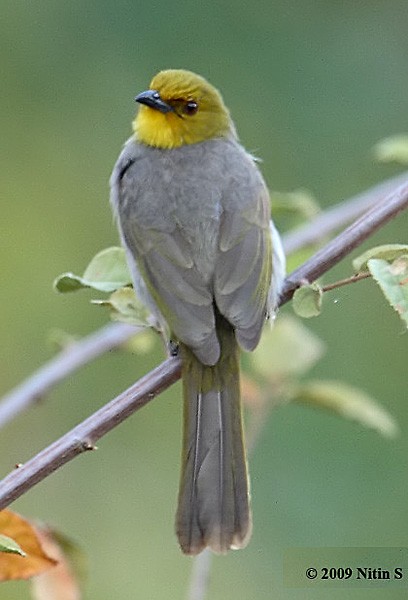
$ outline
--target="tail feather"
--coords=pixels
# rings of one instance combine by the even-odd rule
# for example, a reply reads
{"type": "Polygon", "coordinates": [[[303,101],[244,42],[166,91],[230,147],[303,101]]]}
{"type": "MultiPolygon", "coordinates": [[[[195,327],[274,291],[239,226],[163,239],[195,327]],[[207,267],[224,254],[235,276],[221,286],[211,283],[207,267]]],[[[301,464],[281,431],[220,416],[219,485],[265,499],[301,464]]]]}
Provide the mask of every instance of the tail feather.
{"type": "Polygon", "coordinates": [[[251,534],[251,517],[249,503],[249,488],[242,425],[239,378],[238,348],[232,328],[225,322],[218,332],[221,346],[221,358],[215,366],[204,366],[187,347],[182,346],[183,369],[184,425],[182,465],[178,506],[176,518],[176,528],[181,548],[187,554],[197,554],[207,546],[217,553],[224,553],[231,548],[239,548],[245,546],[251,534]]]}

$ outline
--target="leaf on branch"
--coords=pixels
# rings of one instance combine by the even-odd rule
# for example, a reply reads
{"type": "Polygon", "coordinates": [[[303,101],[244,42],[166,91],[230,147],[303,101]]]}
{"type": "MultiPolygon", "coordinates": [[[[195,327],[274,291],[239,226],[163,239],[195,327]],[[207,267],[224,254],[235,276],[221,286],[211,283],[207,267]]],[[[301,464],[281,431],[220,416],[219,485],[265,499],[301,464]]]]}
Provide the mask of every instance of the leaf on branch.
{"type": "Polygon", "coordinates": [[[363,391],[339,381],[326,380],[317,380],[301,384],[295,391],[291,400],[311,406],[326,409],[336,413],[345,418],[353,420],[366,427],[371,428],[386,437],[395,437],[399,431],[398,426],[395,420],[386,409],[379,405],[376,401],[363,391]]]}
{"type": "Polygon", "coordinates": [[[24,552],[16,541],[5,535],[0,534],[0,552],[7,553],[17,554],[21,556],[26,556],[26,553],[24,552]]]}
{"type": "Polygon", "coordinates": [[[112,292],[120,288],[131,284],[131,277],[127,265],[124,248],[118,247],[111,247],[101,251],[93,258],[84,272],[83,276],[79,276],[72,273],[65,273],[56,278],[54,282],[54,289],[61,293],[66,293],[76,291],[80,289],[89,288],[104,292],[112,292]]]}
{"type": "Polygon", "coordinates": [[[19,579],[26,579],[43,572],[55,566],[56,561],[45,552],[40,541],[38,532],[35,526],[19,515],[8,510],[0,511],[0,530],[2,535],[12,539],[20,546],[23,554],[11,553],[0,553],[0,581],[19,579]]]}
{"type": "Polygon", "coordinates": [[[374,247],[369,249],[352,261],[353,268],[356,274],[357,273],[369,272],[368,261],[372,259],[380,259],[391,262],[403,255],[408,254],[408,245],[404,244],[387,244],[374,247]]]}
{"type": "Polygon", "coordinates": [[[133,288],[123,287],[113,292],[107,300],[91,300],[92,304],[108,307],[111,312],[111,316],[112,320],[125,322],[144,327],[150,327],[151,325],[149,318],[150,313],[144,304],[143,305],[134,292],[133,288]]]}
{"type": "Polygon", "coordinates": [[[376,259],[372,259],[368,261],[368,267],[374,279],[377,283],[391,306],[398,314],[408,327],[408,254],[395,259],[390,265],[386,260],[376,259]]]}
{"type": "Polygon", "coordinates": [[[323,293],[320,285],[315,282],[314,283],[301,286],[301,287],[295,290],[293,298],[293,309],[297,315],[303,318],[311,318],[320,315],[321,311],[323,293]]]}
{"type": "Polygon", "coordinates": [[[283,314],[272,328],[268,328],[264,333],[256,350],[247,357],[253,367],[254,371],[269,381],[282,381],[295,376],[300,376],[309,370],[321,357],[325,350],[324,343],[297,319],[283,314]]]}
{"type": "Polygon", "coordinates": [[[374,156],[377,161],[386,163],[389,162],[396,162],[404,165],[408,165],[408,134],[399,134],[384,139],[378,142],[373,148],[374,156]]]}
{"type": "Polygon", "coordinates": [[[299,189],[291,192],[282,192],[274,191],[270,193],[272,207],[274,215],[285,214],[299,216],[303,219],[309,219],[317,215],[320,211],[320,206],[312,194],[307,190],[303,189],[299,189]]]}

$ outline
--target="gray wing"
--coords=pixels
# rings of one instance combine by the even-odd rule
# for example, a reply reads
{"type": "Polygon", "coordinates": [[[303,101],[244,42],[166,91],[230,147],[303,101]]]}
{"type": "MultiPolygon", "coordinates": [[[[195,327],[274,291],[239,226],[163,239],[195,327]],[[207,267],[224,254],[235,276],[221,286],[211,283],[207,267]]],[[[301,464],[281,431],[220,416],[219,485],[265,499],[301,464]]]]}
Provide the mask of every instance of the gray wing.
{"type": "MultiPolygon", "coordinates": [[[[181,341],[191,348],[203,364],[214,364],[219,360],[220,349],[215,330],[215,321],[211,288],[195,267],[191,251],[191,244],[187,241],[182,228],[160,200],[160,189],[152,189],[151,182],[147,187],[143,162],[133,157],[130,149],[125,146],[111,177],[111,201],[116,214],[123,243],[127,250],[128,259],[136,263],[131,270],[139,271],[148,291],[159,311],[167,323],[172,333],[181,341]]],[[[156,185],[161,186],[156,177],[156,185]]],[[[164,187],[161,194],[165,194],[164,187]]],[[[150,168],[146,163],[146,169],[150,168]]]]}
{"type": "Polygon", "coordinates": [[[220,311],[235,328],[238,342],[246,350],[253,350],[259,342],[262,328],[268,312],[268,301],[272,269],[269,194],[255,166],[251,165],[253,169],[252,180],[245,187],[240,195],[241,199],[227,203],[221,221],[219,251],[216,267],[214,285],[214,293],[217,305],[220,311]]]}

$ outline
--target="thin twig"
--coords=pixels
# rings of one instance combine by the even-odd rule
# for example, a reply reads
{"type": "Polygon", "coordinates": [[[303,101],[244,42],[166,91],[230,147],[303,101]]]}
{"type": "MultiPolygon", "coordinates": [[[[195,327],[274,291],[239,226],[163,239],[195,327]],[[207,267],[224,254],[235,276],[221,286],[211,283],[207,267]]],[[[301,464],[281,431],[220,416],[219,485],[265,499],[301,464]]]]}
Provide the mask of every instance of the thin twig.
{"type": "Polygon", "coordinates": [[[289,255],[307,246],[318,243],[320,241],[325,239],[327,235],[339,230],[346,225],[364,213],[387,196],[401,185],[408,182],[408,170],[375,186],[349,199],[339,203],[318,215],[309,223],[302,225],[286,234],[283,239],[285,253],[289,255]]]}
{"type": "MultiPolygon", "coordinates": [[[[177,358],[172,358],[165,361],[131,387],[61,438],[38,454],[21,467],[11,472],[0,484],[0,509],[5,507],[44,478],[85,450],[93,448],[95,441],[147,403],[179,378],[181,373],[181,361],[177,358]]],[[[304,280],[312,281],[326,272],[382,225],[408,207],[408,181],[380,204],[376,206],[318,252],[287,278],[281,300],[281,305],[289,300],[300,283],[304,280]]]]}
{"type": "Polygon", "coordinates": [[[125,342],[132,336],[138,333],[142,328],[123,323],[111,323],[76,342],[71,343],[55,357],[39,369],[30,377],[3,397],[0,407],[0,427],[1,427],[47,393],[51,388],[81,366],[110,350],[119,346],[125,342]]]}
{"type": "Polygon", "coordinates": [[[371,278],[371,272],[361,272],[363,273],[358,273],[350,277],[342,279],[326,285],[322,286],[321,291],[326,292],[330,291],[334,289],[360,281],[364,279],[371,278]]]}

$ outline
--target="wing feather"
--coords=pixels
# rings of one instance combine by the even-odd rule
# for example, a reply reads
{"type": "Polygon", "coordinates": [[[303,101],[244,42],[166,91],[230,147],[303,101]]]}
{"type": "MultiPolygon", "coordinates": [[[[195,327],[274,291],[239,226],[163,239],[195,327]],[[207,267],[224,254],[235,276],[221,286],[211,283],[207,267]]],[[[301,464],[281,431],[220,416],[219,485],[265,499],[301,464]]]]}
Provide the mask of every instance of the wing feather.
{"type": "Polygon", "coordinates": [[[214,293],[217,305],[221,313],[235,327],[238,342],[246,350],[254,350],[259,340],[263,324],[267,314],[268,296],[271,278],[271,242],[269,220],[269,198],[266,188],[255,187],[255,193],[247,199],[247,205],[241,210],[225,211],[221,224],[219,247],[220,251],[217,261],[214,283],[214,293]]]}

